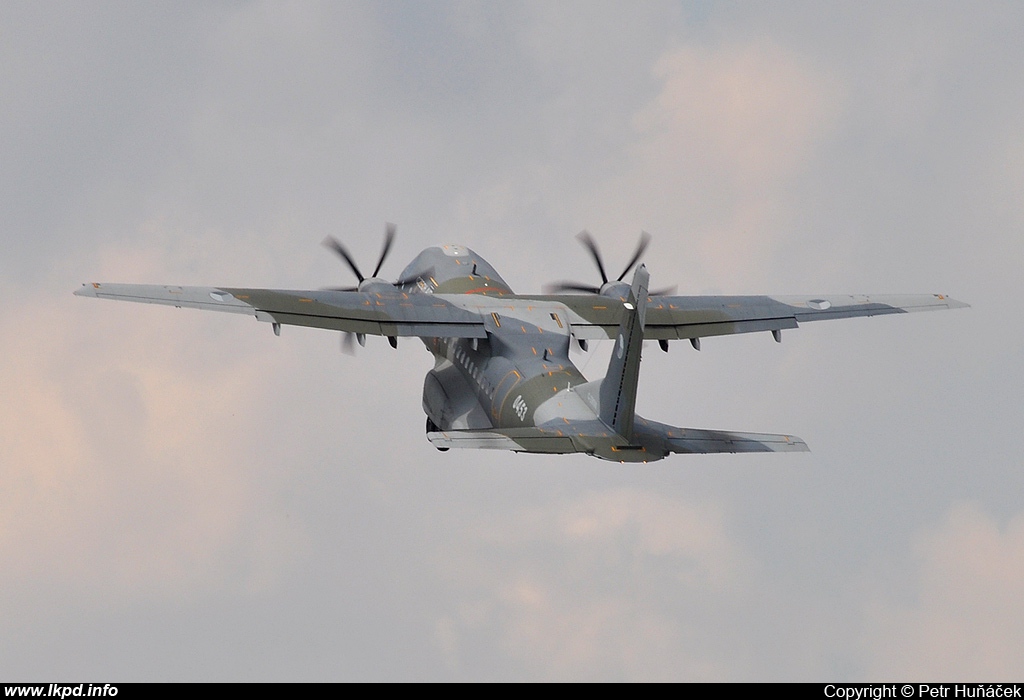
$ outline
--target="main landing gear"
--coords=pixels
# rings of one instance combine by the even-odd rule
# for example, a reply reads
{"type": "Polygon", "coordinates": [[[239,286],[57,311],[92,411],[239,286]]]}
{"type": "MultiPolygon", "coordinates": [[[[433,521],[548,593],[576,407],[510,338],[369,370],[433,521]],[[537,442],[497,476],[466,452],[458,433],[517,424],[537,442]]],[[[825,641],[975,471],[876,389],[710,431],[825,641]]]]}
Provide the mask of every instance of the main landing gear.
{"type": "MultiPolygon", "coordinates": [[[[426,433],[439,432],[440,428],[435,424],[429,416],[427,416],[426,421],[425,429],[426,433]]],[[[451,448],[445,447],[437,447],[436,449],[441,452],[446,452],[451,448]]]]}

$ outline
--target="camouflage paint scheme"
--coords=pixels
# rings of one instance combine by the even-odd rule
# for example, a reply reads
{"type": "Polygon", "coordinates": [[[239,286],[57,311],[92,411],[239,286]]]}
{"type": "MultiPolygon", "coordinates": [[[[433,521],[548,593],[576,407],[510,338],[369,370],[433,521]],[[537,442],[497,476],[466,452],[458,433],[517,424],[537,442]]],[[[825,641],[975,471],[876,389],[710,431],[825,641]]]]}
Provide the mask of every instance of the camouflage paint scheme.
{"type": "Polygon", "coordinates": [[[638,267],[631,282],[607,282],[598,294],[516,295],[490,264],[470,249],[455,244],[424,249],[400,275],[401,287],[379,278],[364,279],[356,291],[281,290],[106,284],[85,284],[75,295],[246,314],[271,323],[276,334],[284,324],[355,333],[362,344],[366,335],[383,335],[395,346],[399,337],[418,336],[435,358],[435,367],[426,376],[423,393],[428,439],[436,448],[483,448],[544,453],[583,453],[619,462],[649,462],[676,453],[807,451],[806,443],[793,436],[680,428],[646,420],[633,412],[643,340],[657,340],[666,351],[669,341],[687,339],[698,350],[701,337],[768,331],[781,341],[781,330],[796,329],[801,322],[966,307],[945,295],[776,297],[766,296],[650,296],[648,290],[649,274],[644,266],[638,267]],[[573,340],[585,348],[589,339],[615,339],[616,344],[605,378],[588,382],[568,357],[573,340]]]}

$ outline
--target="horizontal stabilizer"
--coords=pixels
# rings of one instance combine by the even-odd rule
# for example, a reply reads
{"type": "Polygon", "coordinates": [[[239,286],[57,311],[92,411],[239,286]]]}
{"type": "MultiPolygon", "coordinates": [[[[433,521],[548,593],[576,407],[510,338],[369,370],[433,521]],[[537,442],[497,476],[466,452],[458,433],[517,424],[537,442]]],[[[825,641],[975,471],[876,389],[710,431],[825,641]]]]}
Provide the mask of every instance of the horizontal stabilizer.
{"type": "Polygon", "coordinates": [[[810,449],[803,440],[794,436],[778,434],[733,432],[695,429],[677,429],[669,429],[666,441],[670,452],[696,454],[719,453],[782,452],[806,452],[810,449]]]}
{"type": "Polygon", "coordinates": [[[532,452],[554,454],[572,453],[577,451],[571,439],[557,431],[531,427],[476,430],[452,430],[427,433],[428,440],[438,449],[460,448],[475,449],[495,449],[522,452],[532,452]]]}
{"type": "Polygon", "coordinates": [[[660,459],[671,453],[705,454],[710,453],[800,452],[809,451],[805,441],[790,435],[720,431],[676,427],[638,418],[632,443],[610,430],[600,421],[560,421],[543,426],[500,429],[458,430],[431,432],[427,434],[429,441],[439,449],[458,448],[489,449],[556,454],[580,452],[615,461],[644,462],[660,459]]]}

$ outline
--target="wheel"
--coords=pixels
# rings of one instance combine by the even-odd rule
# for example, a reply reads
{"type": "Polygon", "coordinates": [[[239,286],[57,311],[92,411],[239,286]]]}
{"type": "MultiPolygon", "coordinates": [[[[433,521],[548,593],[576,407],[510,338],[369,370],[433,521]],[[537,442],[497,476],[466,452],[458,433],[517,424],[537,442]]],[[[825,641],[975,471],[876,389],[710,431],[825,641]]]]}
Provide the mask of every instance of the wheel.
{"type": "MultiPolygon", "coordinates": [[[[427,433],[435,432],[439,432],[439,427],[433,422],[428,415],[426,419],[426,424],[425,428],[427,433]]],[[[445,447],[435,447],[440,452],[446,452],[451,448],[445,447]]]]}

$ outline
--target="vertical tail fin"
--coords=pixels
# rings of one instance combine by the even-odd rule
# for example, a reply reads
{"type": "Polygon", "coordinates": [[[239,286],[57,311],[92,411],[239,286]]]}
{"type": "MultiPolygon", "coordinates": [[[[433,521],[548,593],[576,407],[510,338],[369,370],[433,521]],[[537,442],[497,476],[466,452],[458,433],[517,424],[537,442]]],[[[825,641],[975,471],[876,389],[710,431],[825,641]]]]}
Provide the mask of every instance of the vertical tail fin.
{"type": "Polygon", "coordinates": [[[624,312],[607,372],[601,384],[599,397],[600,417],[607,425],[628,440],[632,440],[636,397],[648,294],[649,274],[642,264],[635,272],[627,300],[623,303],[624,312]]]}

